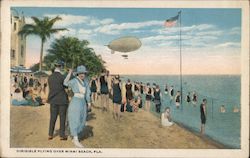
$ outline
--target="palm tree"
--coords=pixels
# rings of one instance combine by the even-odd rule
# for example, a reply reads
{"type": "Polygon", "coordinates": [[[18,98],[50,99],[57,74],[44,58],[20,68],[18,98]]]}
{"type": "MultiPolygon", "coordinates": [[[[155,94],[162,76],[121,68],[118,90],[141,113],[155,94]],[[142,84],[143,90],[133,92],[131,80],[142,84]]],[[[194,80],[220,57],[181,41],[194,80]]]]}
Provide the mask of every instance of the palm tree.
{"type": "Polygon", "coordinates": [[[53,25],[58,21],[63,19],[58,16],[56,17],[51,19],[48,17],[44,17],[43,19],[39,19],[36,17],[31,17],[34,22],[33,24],[25,24],[19,32],[20,35],[25,35],[23,36],[32,35],[36,35],[40,37],[41,39],[41,45],[40,56],[39,69],[41,72],[42,68],[43,54],[43,50],[44,44],[48,38],[50,38],[51,35],[60,31],[68,30],[65,28],[53,28],[53,25]]]}

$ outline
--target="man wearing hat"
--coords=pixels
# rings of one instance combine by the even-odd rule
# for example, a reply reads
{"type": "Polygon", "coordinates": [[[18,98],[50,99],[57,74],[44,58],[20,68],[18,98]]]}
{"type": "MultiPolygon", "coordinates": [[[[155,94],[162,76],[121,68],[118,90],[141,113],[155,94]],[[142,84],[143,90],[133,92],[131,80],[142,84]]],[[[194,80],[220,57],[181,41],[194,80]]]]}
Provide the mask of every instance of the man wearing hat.
{"type": "Polygon", "coordinates": [[[49,88],[48,103],[50,103],[50,118],[49,131],[49,135],[48,139],[50,140],[53,139],[53,136],[55,125],[57,119],[58,113],[60,117],[60,140],[67,140],[67,136],[65,136],[65,129],[66,115],[68,104],[68,96],[66,92],[65,93],[65,88],[63,84],[65,78],[61,73],[61,69],[63,66],[63,62],[61,61],[57,61],[55,65],[55,69],[53,73],[49,76],[48,81],[49,88]]]}

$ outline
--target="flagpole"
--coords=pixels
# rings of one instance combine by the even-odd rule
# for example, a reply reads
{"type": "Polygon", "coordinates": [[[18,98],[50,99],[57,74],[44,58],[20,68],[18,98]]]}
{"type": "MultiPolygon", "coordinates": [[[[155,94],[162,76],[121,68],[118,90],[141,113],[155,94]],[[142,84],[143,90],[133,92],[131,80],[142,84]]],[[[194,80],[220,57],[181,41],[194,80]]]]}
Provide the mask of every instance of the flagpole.
{"type": "Polygon", "coordinates": [[[182,45],[181,32],[182,34],[181,29],[181,11],[179,11],[180,24],[179,29],[180,27],[180,43],[179,41],[180,47],[180,93],[181,101],[180,99],[181,106],[182,111],[183,109],[183,99],[182,95],[183,97],[182,90],[182,45]]]}

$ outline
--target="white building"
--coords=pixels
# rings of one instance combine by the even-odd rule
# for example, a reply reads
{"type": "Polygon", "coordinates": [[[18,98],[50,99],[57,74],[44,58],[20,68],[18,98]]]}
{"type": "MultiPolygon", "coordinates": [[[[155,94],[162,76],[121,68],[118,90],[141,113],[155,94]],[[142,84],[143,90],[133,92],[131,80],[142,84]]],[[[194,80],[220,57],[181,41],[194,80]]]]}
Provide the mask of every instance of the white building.
{"type": "Polygon", "coordinates": [[[11,14],[11,48],[10,52],[11,62],[11,67],[18,66],[25,66],[26,58],[26,39],[24,36],[18,35],[18,33],[21,29],[25,23],[25,19],[24,16],[20,17],[19,15],[12,11],[11,14]]]}

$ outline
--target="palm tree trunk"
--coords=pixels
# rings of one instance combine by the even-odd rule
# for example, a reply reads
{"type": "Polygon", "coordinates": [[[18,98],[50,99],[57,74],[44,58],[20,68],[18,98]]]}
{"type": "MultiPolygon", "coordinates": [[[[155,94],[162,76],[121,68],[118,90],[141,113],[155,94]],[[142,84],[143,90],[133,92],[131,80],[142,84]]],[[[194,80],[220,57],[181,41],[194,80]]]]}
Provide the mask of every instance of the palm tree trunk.
{"type": "Polygon", "coordinates": [[[44,40],[42,38],[41,45],[40,58],[39,67],[39,71],[42,71],[42,64],[43,52],[44,40]]]}

